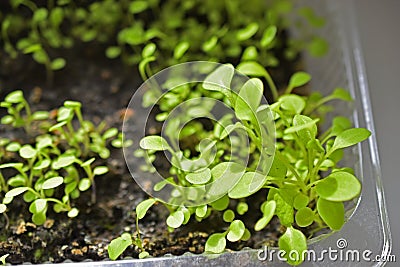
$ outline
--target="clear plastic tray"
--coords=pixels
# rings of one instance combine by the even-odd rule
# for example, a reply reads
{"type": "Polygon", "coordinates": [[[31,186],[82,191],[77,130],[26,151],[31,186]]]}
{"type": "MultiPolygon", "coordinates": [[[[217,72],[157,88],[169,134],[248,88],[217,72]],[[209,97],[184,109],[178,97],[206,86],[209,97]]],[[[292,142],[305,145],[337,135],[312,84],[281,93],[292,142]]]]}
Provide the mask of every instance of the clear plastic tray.
{"type": "MultiPolygon", "coordinates": [[[[300,2],[314,8],[317,13],[323,15],[327,22],[326,26],[318,33],[328,40],[330,47],[329,55],[321,59],[317,59],[305,56],[306,69],[312,76],[311,88],[327,95],[336,87],[347,88],[355,100],[351,105],[343,105],[338,103],[336,110],[338,114],[352,118],[356,127],[365,127],[373,133],[369,140],[351,150],[344,163],[353,167],[362,181],[363,186],[361,196],[348,215],[349,219],[340,231],[326,236],[322,236],[310,240],[309,248],[315,251],[318,256],[325,250],[332,249],[337,251],[338,260],[334,260],[326,253],[323,261],[304,262],[301,266],[384,266],[384,261],[375,261],[375,256],[385,257],[391,254],[391,238],[381,180],[381,173],[374,128],[371,106],[360,43],[354,19],[354,14],[353,0],[304,0],[300,2]],[[360,260],[351,260],[351,250],[359,250],[360,260]],[[370,262],[363,260],[362,253],[369,253],[370,262]],[[342,261],[340,255],[342,250],[342,261]]],[[[277,259],[272,262],[258,260],[258,249],[245,249],[239,252],[227,252],[214,259],[208,258],[203,255],[195,255],[188,253],[181,256],[169,256],[139,260],[132,260],[72,263],[62,263],[63,266],[170,266],[289,266],[277,259]]]]}

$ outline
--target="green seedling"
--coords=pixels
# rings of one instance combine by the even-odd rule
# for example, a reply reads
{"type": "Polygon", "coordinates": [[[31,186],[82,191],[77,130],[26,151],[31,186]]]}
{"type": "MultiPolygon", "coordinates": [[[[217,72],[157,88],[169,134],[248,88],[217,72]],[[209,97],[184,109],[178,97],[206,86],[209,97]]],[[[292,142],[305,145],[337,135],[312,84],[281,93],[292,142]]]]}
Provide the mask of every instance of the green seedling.
{"type": "Polygon", "coordinates": [[[50,120],[47,112],[37,112],[31,113],[31,108],[23,96],[22,91],[14,91],[6,96],[2,106],[7,108],[8,114],[2,118],[2,122],[15,127],[24,127],[30,130],[33,123],[38,127],[34,137],[34,142],[25,144],[1,138],[1,159],[7,155],[7,163],[0,164],[0,189],[4,194],[0,208],[0,212],[8,218],[6,214],[8,207],[12,207],[13,201],[16,197],[22,196],[23,200],[29,205],[29,210],[32,215],[32,221],[39,226],[47,220],[47,211],[51,204],[55,212],[66,212],[71,219],[79,214],[79,209],[73,205],[73,200],[79,198],[82,192],[91,189],[93,204],[96,200],[95,176],[105,175],[108,171],[107,166],[99,165],[99,157],[103,160],[109,158],[110,154],[108,146],[110,142],[120,148],[124,145],[129,145],[128,141],[122,144],[122,134],[115,128],[105,129],[105,123],[101,123],[96,127],[89,121],[83,119],[81,108],[81,103],[73,101],[66,101],[63,106],[59,108],[56,123],[50,120]],[[3,175],[3,169],[8,169],[7,176],[3,175]]]}
{"type": "MultiPolygon", "coordinates": [[[[157,151],[168,151],[172,156],[171,177],[154,186],[154,190],[159,190],[168,183],[184,186],[204,186],[220,178],[219,173],[228,173],[231,179],[238,175],[238,182],[224,195],[216,201],[196,207],[185,207],[185,198],[172,195],[169,204],[162,203],[171,213],[166,219],[166,224],[171,231],[184,225],[193,217],[200,222],[212,213],[220,213],[227,225],[225,231],[211,234],[206,243],[205,248],[206,253],[221,253],[225,250],[227,242],[237,242],[248,240],[251,235],[249,228],[259,232],[266,227],[274,216],[278,217],[281,225],[285,227],[285,232],[279,239],[279,247],[288,252],[295,249],[300,255],[307,249],[307,239],[303,230],[313,224],[314,232],[326,228],[336,231],[341,229],[346,220],[345,216],[344,203],[355,199],[361,193],[361,184],[351,168],[343,168],[340,164],[344,149],[358,144],[370,136],[370,132],[362,128],[352,128],[349,120],[343,117],[335,117],[331,126],[326,132],[319,132],[321,118],[320,112],[328,101],[335,100],[351,101],[349,94],[343,89],[335,89],[331,95],[325,97],[312,95],[303,97],[292,93],[293,89],[307,84],[311,78],[306,72],[298,72],[292,76],[286,89],[282,94],[276,96],[276,101],[268,107],[261,104],[259,100],[264,91],[262,82],[256,78],[251,79],[249,83],[244,85],[237,96],[231,91],[215,86],[202,85],[205,90],[220,90],[224,100],[234,111],[235,122],[231,115],[223,118],[209,130],[191,125],[185,126],[180,132],[188,133],[200,140],[207,138],[205,143],[200,143],[196,155],[187,150],[181,151],[175,142],[170,142],[158,135],[146,136],[140,142],[141,152],[136,154],[147,158],[148,166],[142,169],[151,171],[151,164],[157,151]],[[268,113],[261,113],[267,109],[275,120],[276,134],[275,156],[272,165],[268,168],[263,144],[269,138],[259,127],[258,121],[266,121],[268,113]],[[244,166],[239,160],[225,155],[230,143],[228,137],[230,133],[246,131],[250,140],[250,150],[241,146],[241,142],[234,143],[231,149],[236,149],[250,153],[254,159],[244,166]],[[260,209],[262,215],[253,226],[237,217],[248,212],[247,198],[264,189],[268,190],[260,209]],[[235,210],[228,209],[229,203],[240,199],[235,210]],[[261,165],[255,164],[256,159],[261,159],[261,165]]],[[[254,76],[265,76],[265,69],[250,61],[248,66],[241,64],[239,68],[254,76]],[[260,68],[260,73],[254,72],[260,68]]],[[[137,220],[142,219],[147,211],[157,200],[149,199],[137,206],[137,220]]],[[[220,79],[226,79],[225,84],[230,84],[228,67],[224,67],[226,71],[216,70],[220,79]]],[[[172,140],[179,131],[175,128],[166,129],[165,134],[172,140]]],[[[196,112],[209,112],[209,107],[196,107],[196,112]]],[[[304,260],[294,261],[288,258],[288,264],[297,265],[304,260]]],[[[169,125],[177,124],[172,122],[175,118],[170,118],[169,125]]],[[[122,245],[120,250],[117,257],[123,252],[122,245]]],[[[140,239],[138,227],[137,232],[140,239]]]]}

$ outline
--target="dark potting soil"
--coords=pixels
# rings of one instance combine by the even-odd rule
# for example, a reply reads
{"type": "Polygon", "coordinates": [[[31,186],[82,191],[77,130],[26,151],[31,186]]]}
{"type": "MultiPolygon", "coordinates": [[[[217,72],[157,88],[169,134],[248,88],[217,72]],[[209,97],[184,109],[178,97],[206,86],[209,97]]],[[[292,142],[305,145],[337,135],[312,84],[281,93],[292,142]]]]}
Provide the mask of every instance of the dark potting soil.
{"type": "MultiPolygon", "coordinates": [[[[9,218],[9,228],[5,227],[7,223],[4,216],[0,216],[0,255],[11,254],[6,258],[7,263],[18,264],[25,262],[38,263],[49,262],[62,262],[68,259],[75,261],[89,259],[97,261],[107,259],[107,246],[112,239],[117,237],[123,232],[135,232],[135,206],[148,197],[133,180],[126,167],[121,150],[113,150],[110,158],[107,163],[111,171],[106,175],[96,178],[97,202],[90,204],[90,192],[82,193],[76,204],[80,211],[78,218],[70,219],[64,213],[56,214],[49,209],[46,223],[40,227],[31,223],[31,216],[27,210],[28,205],[17,197],[7,213],[9,218]]],[[[12,90],[23,89],[26,97],[34,110],[51,110],[57,108],[67,99],[81,101],[84,117],[98,123],[104,119],[110,127],[121,127],[125,109],[131,97],[141,83],[137,69],[119,65],[119,61],[112,61],[94,56],[102,47],[86,47],[75,50],[73,55],[66,51],[68,66],[63,70],[55,73],[54,85],[47,86],[44,67],[36,64],[28,57],[23,57],[16,60],[9,60],[3,57],[0,61],[0,95],[1,99],[12,90]]],[[[145,247],[151,256],[160,256],[170,253],[178,256],[186,252],[199,253],[204,252],[204,245],[211,230],[218,232],[226,231],[226,225],[221,218],[222,214],[213,214],[205,221],[199,223],[194,220],[172,233],[168,232],[165,221],[169,211],[160,204],[154,206],[140,223],[141,236],[145,247]]],[[[260,232],[252,232],[252,236],[247,242],[227,243],[227,249],[239,250],[245,247],[259,248],[264,244],[275,245],[278,237],[284,230],[274,218],[270,225],[260,232]]],[[[265,199],[266,190],[262,190],[249,200],[250,205],[249,210],[244,216],[248,228],[253,229],[255,222],[262,216],[259,211],[260,199],[265,199]]],[[[10,127],[0,126],[0,134],[9,138],[24,139],[20,131],[11,131],[10,127]]],[[[121,257],[138,257],[139,251],[131,245],[121,257]]],[[[283,75],[279,84],[287,84],[288,76],[283,75]]],[[[136,115],[134,110],[128,110],[129,114],[136,115]]],[[[234,209],[234,203],[230,203],[234,209]]],[[[294,71],[290,70],[288,75],[294,71]]],[[[4,114],[3,109],[0,114],[4,114]]]]}

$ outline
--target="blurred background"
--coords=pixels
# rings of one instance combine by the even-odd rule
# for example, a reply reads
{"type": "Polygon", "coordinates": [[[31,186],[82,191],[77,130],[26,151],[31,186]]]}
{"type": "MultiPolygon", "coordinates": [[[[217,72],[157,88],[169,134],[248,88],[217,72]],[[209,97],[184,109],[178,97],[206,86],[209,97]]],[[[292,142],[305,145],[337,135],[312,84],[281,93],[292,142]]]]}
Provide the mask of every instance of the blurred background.
{"type": "Polygon", "coordinates": [[[400,143],[399,139],[400,133],[400,31],[400,1],[396,0],[355,0],[355,7],[360,37],[362,45],[374,114],[375,124],[382,169],[382,178],[385,191],[393,242],[392,253],[396,255],[397,263],[389,263],[385,266],[399,266],[400,260],[400,207],[400,168],[400,143]]]}

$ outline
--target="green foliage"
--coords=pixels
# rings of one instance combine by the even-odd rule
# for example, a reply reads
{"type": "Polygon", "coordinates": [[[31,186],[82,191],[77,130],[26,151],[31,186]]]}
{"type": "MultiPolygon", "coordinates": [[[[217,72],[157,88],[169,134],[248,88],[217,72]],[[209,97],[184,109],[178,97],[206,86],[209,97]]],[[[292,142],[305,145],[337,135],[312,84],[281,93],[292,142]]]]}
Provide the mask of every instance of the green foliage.
{"type": "Polygon", "coordinates": [[[78,198],[82,192],[92,188],[92,201],[95,202],[95,177],[106,174],[109,168],[99,165],[99,159],[107,159],[110,155],[108,143],[118,135],[118,130],[114,128],[105,130],[102,122],[97,128],[90,121],[84,120],[81,111],[81,103],[74,101],[65,101],[64,105],[58,109],[56,121],[49,118],[49,113],[42,111],[31,112],[31,108],[24,97],[22,91],[18,90],[7,95],[1,105],[9,113],[1,118],[3,123],[15,128],[23,127],[34,141],[27,143],[5,140],[1,144],[2,157],[8,155],[7,162],[0,165],[0,190],[4,194],[0,208],[0,213],[5,213],[9,207],[13,207],[13,199],[20,196],[28,204],[33,223],[40,225],[46,221],[48,208],[52,207],[55,212],[66,212],[68,217],[73,218],[79,214],[79,209],[74,206],[74,199],[78,198]],[[6,177],[2,173],[4,169],[8,169],[6,177]]]}
{"type": "MultiPolygon", "coordinates": [[[[190,132],[196,140],[207,139],[196,148],[199,154],[193,154],[189,151],[181,151],[177,146],[158,135],[145,136],[140,142],[141,149],[146,151],[148,157],[154,157],[156,151],[167,150],[172,156],[173,165],[170,169],[170,183],[182,186],[204,186],[210,184],[210,189],[206,194],[218,196],[224,193],[222,188],[209,183],[220,180],[225,185],[231,180],[237,180],[223,197],[212,203],[194,207],[185,208],[185,199],[171,195],[171,203],[180,203],[176,205],[164,204],[171,213],[165,221],[171,230],[181,227],[187,223],[192,216],[200,222],[212,213],[219,213],[228,225],[225,232],[211,234],[206,243],[205,249],[206,253],[222,253],[225,249],[227,242],[237,242],[248,239],[251,234],[248,228],[252,226],[256,232],[264,229],[275,215],[287,230],[279,239],[280,248],[287,251],[294,250],[300,254],[307,249],[306,238],[302,230],[312,225],[317,229],[328,227],[333,230],[339,230],[345,222],[344,203],[358,197],[361,191],[361,184],[354,174],[344,169],[339,163],[344,148],[356,145],[369,137],[370,131],[360,128],[352,128],[349,120],[342,117],[334,118],[331,127],[325,132],[319,132],[321,121],[325,120],[320,112],[328,101],[334,100],[351,101],[348,92],[340,88],[334,90],[331,95],[324,97],[318,95],[300,96],[292,93],[292,89],[305,85],[312,79],[306,72],[297,72],[292,76],[286,89],[269,108],[275,121],[277,143],[276,144],[275,158],[269,171],[264,172],[251,161],[245,166],[226,155],[230,142],[228,136],[233,133],[247,132],[250,140],[251,154],[254,159],[262,158],[264,149],[262,144],[268,137],[259,130],[257,120],[263,107],[260,101],[264,90],[264,84],[259,79],[254,78],[245,83],[237,94],[229,90],[233,76],[232,66],[228,64],[218,68],[207,77],[203,85],[205,90],[222,94],[224,102],[233,109],[235,115],[221,118],[220,123],[215,122],[211,130],[185,125],[182,131],[190,132]],[[239,217],[249,210],[247,199],[262,189],[269,190],[260,208],[262,215],[254,225],[250,225],[239,217]],[[229,202],[240,200],[235,211],[229,208],[229,202]],[[215,153],[209,153],[215,148],[215,153]]],[[[238,69],[252,76],[270,77],[264,67],[255,62],[246,62],[238,64],[238,69]]],[[[195,108],[197,113],[208,114],[209,107],[203,105],[195,108]]],[[[288,260],[291,265],[299,265],[303,260],[295,261],[288,260]]],[[[238,143],[234,145],[241,151],[249,152],[238,143]]],[[[175,136],[176,130],[171,130],[170,138],[175,136]]],[[[174,125],[174,118],[169,118],[169,124],[174,125]]],[[[140,218],[145,215],[142,211],[140,218]]]]}
{"type": "MultiPolygon", "coordinates": [[[[160,1],[156,0],[147,1],[137,0],[103,0],[90,3],[67,1],[56,1],[38,2],[27,0],[9,1],[5,4],[11,7],[8,13],[0,17],[1,31],[1,44],[7,54],[14,58],[22,54],[30,54],[36,62],[45,66],[49,80],[53,80],[53,72],[64,68],[67,63],[65,58],[58,55],[64,50],[73,48],[78,44],[86,43],[90,45],[94,43],[106,44],[105,56],[111,59],[121,58],[124,63],[131,65],[138,65],[141,77],[146,78],[156,71],[180,62],[195,60],[216,60],[220,62],[228,62],[241,57],[243,61],[257,58],[263,66],[276,67],[279,63],[277,51],[284,50],[287,58],[292,59],[303,49],[308,49],[314,56],[320,56],[327,52],[327,42],[310,32],[300,39],[292,37],[287,41],[282,42],[273,38],[282,36],[290,22],[286,15],[295,12],[293,0],[285,1],[284,5],[278,0],[253,0],[246,2],[235,0],[228,3],[217,3],[211,0],[193,0],[183,6],[179,0],[160,1]],[[148,18],[158,18],[153,20],[148,18]]],[[[302,28],[315,28],[323,25],[324,20],[309,8],[297,13],[304,18],[302,28]]]]}

